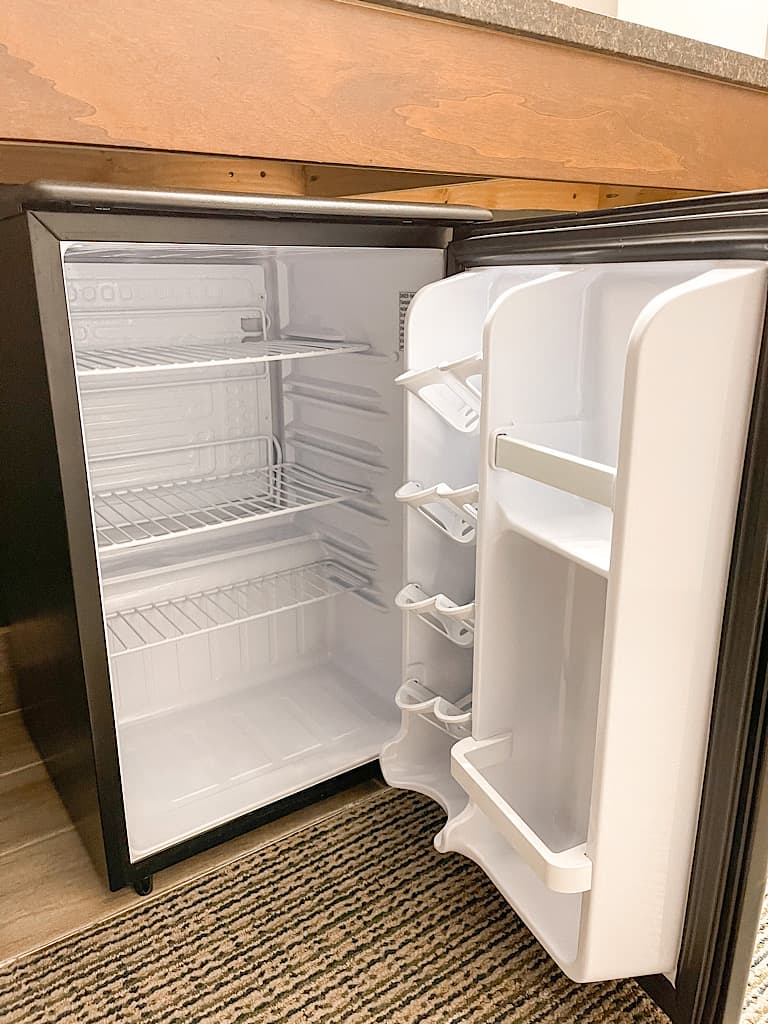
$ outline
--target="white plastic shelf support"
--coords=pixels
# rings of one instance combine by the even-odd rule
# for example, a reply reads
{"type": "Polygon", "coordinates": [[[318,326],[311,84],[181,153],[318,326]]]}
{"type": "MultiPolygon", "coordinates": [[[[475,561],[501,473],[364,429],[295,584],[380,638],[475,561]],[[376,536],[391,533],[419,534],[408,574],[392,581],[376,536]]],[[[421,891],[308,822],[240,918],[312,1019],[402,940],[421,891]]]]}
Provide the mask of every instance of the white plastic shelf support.
{"type": "Polygon", "coordinates": [[[477,483],[458,489],[453,489],[443,482],[425,489],[419,481],[411,481],[406,483],[395,492],[395,499],[416,510],[443,533],[458,543],[465,544],[474,543],[476,534],[479,489],[477,483]]]}
{"type": "Polygon", "coordinates": [[[451,750],[451,767],[452,775],[475,804],[495,826],[499,832],[549,889],[562,893],[579,893],[591,889],[592,863],[586,854],[584,843],[559,852],[553,851],[522,818],[483,774],[483,769],[493,767],[510,756],[513,737],[505,735],[490,740],[480,741],[470,738],[461,740],[451,750]]]}
{"type": "Polygon", "coordinates": [[[612,508],[616,474],[615,468],[596,462],[518,439],[503,432],[495,434],[492,463],[494,468],[507,470],[608,507],[612,508]]]}
{"type": "Polygon", "coordinates": [[[448,701],[445,697],[435,694],[415,679],[409,679],[401,686],[396,695],[396,705],[401,712],[411,712],[417,714],[424,720],[457,739],[471,735],[471,707],[472,697],[471,693],[455,702],[448,701]]]}
{"type": "Polygon", "coordinates": [[[407,583],[395,597],[395,603],[401,610],[418,616],[421,620],[460,647],[472,647],[474,640],[474,602],[462,605],[458,605],[443,594],[427,595],[418,583],[407,583]]]}
{"type": "Polygon", "coordinates": [[[476,379],[482,375],[482,352],[473,355],[420,370],[409,370],[397,377],[395,382],[405,387],[423,401],[455,429],[463,433],[477,433],[480,424],[481,388],[476,379]]]}
{"type": "Polygon", "coordinates": [[[450,819],[456,817],[467,804],[467,795],[451,775],[450,766],[450,749],[458,740],[471,734],[471,693],[455,702],[436,694],[415,678],[409,678],[400,687],[396,696],[396,703],[402,715],[399,732],[381,749],[380,762],[384,777],[390,786],[423,793],[441,805],[450,819]]]}

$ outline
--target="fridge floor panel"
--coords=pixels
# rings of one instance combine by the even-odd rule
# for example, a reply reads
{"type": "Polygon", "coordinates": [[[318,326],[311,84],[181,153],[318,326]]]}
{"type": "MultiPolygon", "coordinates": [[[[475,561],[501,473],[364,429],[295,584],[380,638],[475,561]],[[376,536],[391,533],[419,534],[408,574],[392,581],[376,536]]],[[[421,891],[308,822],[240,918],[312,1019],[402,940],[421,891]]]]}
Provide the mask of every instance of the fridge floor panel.
{"type": "Polygon", "coordinates": [[[223,698],[124,724],[119,729],[119,744],[131,859],[135,861],[234,818],[377,758],[383,742],[393,734],[397,723],[396,712],[365,689],[360,682],[329,662],[227,695],[223,698]]]}

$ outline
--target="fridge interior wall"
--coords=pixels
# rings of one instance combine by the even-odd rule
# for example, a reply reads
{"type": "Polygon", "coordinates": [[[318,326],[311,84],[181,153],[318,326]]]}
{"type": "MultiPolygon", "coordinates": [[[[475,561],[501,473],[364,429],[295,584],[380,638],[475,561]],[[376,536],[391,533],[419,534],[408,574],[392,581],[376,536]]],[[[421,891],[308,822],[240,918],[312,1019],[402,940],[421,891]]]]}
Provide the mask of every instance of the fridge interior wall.
{"type": "Polygon", "coordinates": [[[82,244],[65,249],[64,264],[99,559],[130,852],[133,861],[225,821],[375,758],[394,725],[394,692],[400,677],[401,621],[392,600],[401,583],[402,509],[392,496],[402,476],[402,394],[391,383],[401,368],[400,315],[414,291],[444,274],[444,252],[431,250],[82,244]]]}

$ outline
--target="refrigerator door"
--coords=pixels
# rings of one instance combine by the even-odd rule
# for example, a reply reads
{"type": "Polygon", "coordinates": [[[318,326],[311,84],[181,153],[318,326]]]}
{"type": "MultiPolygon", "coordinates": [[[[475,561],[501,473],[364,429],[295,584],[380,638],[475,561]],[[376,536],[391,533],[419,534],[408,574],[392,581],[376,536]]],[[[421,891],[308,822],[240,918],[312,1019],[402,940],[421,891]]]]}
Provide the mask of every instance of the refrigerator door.
{"type": "Polygon", "coordinates": [[[484,865],[568,974],[580,982],[672,971],[676,967],[695,832],[728,567],[768,278],[763,264],[630,264],[569,269],[509,293],[492,308],[484,329],[473,734],[452,750],[452,772],[471,798],[464,814],[444,829],[442,846],[468,854],[484,865]],[[492,849],[483,844],[488,821],[505,841],[492,849]],[[543,924],[537,902],[546,902],[551,916],[543,924]]]}
{"type": "Polygon", "coordinates": [[[632,972],[676,1021],[737,1021],[765,875],[765,809],[760,790],[766,762],[765,610],[768,545],[768,416],[764,341],[765,255],[768,238],[768,193],[754,193],[462,230],[448,252],[453,270],[558,265],[556,273],[502,299],[485,322],[481,416],[473,735],[453,745],[452,774],[469,796],[468,808],[442,834],[443,845],[491,865],[485,868],[569,973],[581,979],[632,972]],[[542,326],[543,305],[572,325],[579,324],[571,299],[583,278],[610,264],[614,272],[695,260],[710,264],[655,298],[633,325],[623,367],[580,350],[574,367],[542,326]],[[613,379],[620,379],[615,451],[602,449],[594,423],[611,419],[599,406],[613,379]],[[581,902],[571,921],[576,940],[566,951],[546,936],[565,918],[546,911],[554,900],[581,902]],[[539,790],[529,803],[503,766],[540,757],[539,790]],[[511,865],[517,860],[550,894],[525,912],[511,865]],[[535,751],[529,733],[549,714],[550,745],[535,751]],[[559,618],[556,634],[536,632],[537,609],[559,618]],[[542,811],[542,792],[568,826],[563,836],[542,811]],[[550,705],[542,688],[541,665],[555,673],[550,705]],[[570,376],[572,408],[562,385],[570,376]],[[597,755],[590,766],[589,731],[597,755]]]}

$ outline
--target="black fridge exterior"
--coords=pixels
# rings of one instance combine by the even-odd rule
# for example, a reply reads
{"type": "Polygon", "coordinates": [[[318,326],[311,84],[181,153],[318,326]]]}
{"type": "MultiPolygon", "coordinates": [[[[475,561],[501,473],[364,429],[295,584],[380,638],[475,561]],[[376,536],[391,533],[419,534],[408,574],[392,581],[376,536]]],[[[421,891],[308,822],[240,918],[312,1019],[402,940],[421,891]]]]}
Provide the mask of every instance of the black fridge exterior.
{"type": "MultiPolygon", "coordinates": [[[[113,888],[132,882],[140,891],[153,872],[377,769],[373,764],[243,817],[133,865],[128,854],[93,532],[59,243],[74,240],[302,244],[448,247],[448,272],[497,264],[575,263],[691,259],[768,259],[768,193],[719,196],[594,213],[481,226],[482,211],[439,211],[382,204],[329,203],[44,184],[6,194],[0,209],[0,332],[4,385],[2,421],[4,596],[27,723],[83,839],[113,888]]],[[[768,368],[764,343],[759,365],[729,579],[698,834],[679,966],[674,985],[661,975],[641,982],[676,1022],[732,1020],[743,986],[768,860],[768,808],[764,796],[766,768],[766,569],[768,559],[768,368]]]]}

